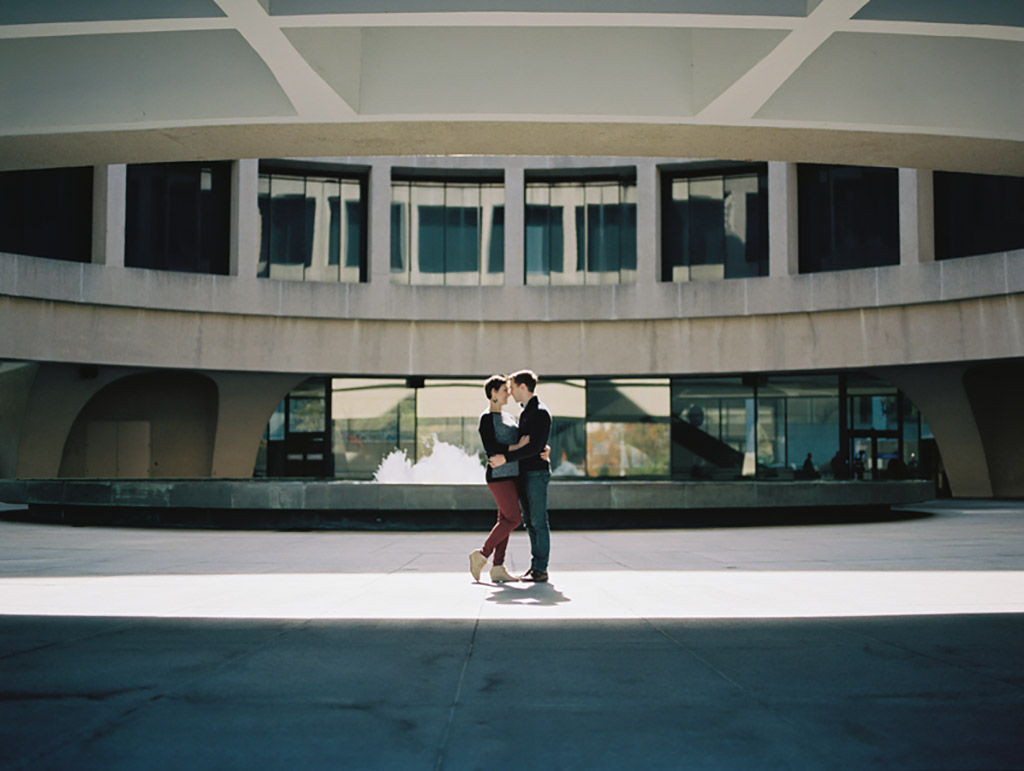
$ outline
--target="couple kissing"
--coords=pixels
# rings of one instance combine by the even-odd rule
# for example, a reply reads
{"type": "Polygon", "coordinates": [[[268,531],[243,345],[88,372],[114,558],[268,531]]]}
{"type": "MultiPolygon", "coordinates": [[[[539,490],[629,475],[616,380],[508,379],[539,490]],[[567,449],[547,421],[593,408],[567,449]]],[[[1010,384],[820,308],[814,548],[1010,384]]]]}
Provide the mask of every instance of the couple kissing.
{"type": "Polygon", "coordinates": [[[552,422],[550,410],[537,398],[537,375],[529,370],[521,370],[509,376],[498,374],[491,376],[483,386],[489,407],[480,417],[479,432],[488,459],[486,482],[498,506],[497,520],[482,547],[470,553],[470,572],[477,582],[489,559],[493,558],[490,576],[495,583],[510,581],[548,582],[550,542],[547,502],[550,474],[548,441],[552,422]],[[521,522],[525,525],[531,544],[531,567],[526,574],[517,579],[508,572],[504,563],[510,534],[521,522]],[[524,406],[518,422],[502,410],[510,397],[524,406]]]}

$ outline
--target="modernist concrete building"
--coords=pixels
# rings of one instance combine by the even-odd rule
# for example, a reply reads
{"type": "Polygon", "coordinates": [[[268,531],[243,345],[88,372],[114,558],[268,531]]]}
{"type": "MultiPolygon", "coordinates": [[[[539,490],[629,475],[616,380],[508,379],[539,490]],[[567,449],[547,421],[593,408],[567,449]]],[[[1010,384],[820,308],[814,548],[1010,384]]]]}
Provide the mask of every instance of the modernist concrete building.
{"type": "Polygon", "coordinates": [[[250,478],[255,475],[365,479],[391,446],[417,453],[430,433],[471,449],[482,377],[525,366],[535,369],[559,422],[554,449],[564,474],[668,481],[921,476],[940,480],[956,496],[1024,496],[1024,5],[998,0],[681,0],[502,2],[495,0],[157,0],[4,3],[0,19],[0,478],[250,478]]]}

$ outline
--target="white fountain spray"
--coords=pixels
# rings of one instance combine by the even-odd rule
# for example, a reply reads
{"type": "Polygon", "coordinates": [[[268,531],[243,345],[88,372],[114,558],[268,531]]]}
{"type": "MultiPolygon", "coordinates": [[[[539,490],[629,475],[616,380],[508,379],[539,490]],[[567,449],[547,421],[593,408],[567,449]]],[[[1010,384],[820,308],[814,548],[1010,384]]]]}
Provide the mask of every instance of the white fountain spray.
{"type": "Polygon", "coordinates": [[[450,484],[483,484],[485,480],[484,456],[477,454],[469,454],[462,448],[440,440],[434,434],[426,441],[428,453],[418,459],[415,465],[410,461],[405,450],[395,449],[383,459],[374,474],[374,480],[379,483],[427,483],[450,484]]]}

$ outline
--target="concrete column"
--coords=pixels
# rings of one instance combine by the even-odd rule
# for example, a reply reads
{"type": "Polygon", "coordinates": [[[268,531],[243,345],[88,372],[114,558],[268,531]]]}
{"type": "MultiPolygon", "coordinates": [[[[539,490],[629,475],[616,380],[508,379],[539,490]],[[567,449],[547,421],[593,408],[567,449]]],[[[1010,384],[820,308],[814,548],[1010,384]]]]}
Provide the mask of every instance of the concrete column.
{"type": "Polygon", "coordinates": [[[934,229],[934,195],[933,174],[931,170],[909,169],[899,169],[899,215],[901,264],[916,264],[935,261],[934,229]]]}
{"type": "Polygon", "coordinates": [[[23,431],[37,431],[37,425],[25,425],[25,415],[34,380],[40,365],[32,363],[8,363],[0,366],[0,479],[16,477],[20,438],[23,431]]]}
{"type": "Polygon", "coordinates": [[[637,164],[637,284],[656,284],[660,275],[660,229],[659,206],[659,184],[657,167],[654,162],[642,161],[637,164]]]}
{"type": "Polygon", "coordinates": [[[993,498],[993,488],[983,438],[964,384],[964,376],[968,368],[962,363],[949,364],[881,369],[873,372],[899,388],[919,410],[931,429],[938,446],[953,495],[957,497],[993,498]]]}
{"type": "Polygon", "coordinates": [[[261,437],[274,410],[288,392],[296,387],[305,379],[305,375],[243,373],[214,373],[209,376],[217,383],[219,402],[210,476],[217,478],[251,478],[257,457],[261,437]]]}
{"type": "Polygon", "coordinates": [[[124,267],[126,208],[126,165],[94,166],[93,189],[93,216],[92,263],[114,267],[124,267]]]}
{"type": "Polygon", "coordinates": [[[368,188],[368,258],[369,262],[368,279],[371,283],[386,283],[390,282],[391,264],[391,177],[392,163],[385,161],[375,161],[371,167],[368,188]]]}
{"type": "Polygon", "coordinates": [[[780,162],[768,162],[769,267],[769,275],[775,277],[791,276],[799,273],[798,213],[798,185],[797,164],[780,162]]]}
{"type": "Polygon", "coordinates": [[[505,167],[505,240],[504,244],[505,286],[522,286],[525,282],[525,178],[524,169],[520,167],[511,168],[505,167]]]}
{"type": "Polygon", "coordinates": [[[259,176],[257,159],[241,159],[234,162],[232,168],[229,275],[256,279],[258,271],[260,246],[258,199],[259,176]]]}

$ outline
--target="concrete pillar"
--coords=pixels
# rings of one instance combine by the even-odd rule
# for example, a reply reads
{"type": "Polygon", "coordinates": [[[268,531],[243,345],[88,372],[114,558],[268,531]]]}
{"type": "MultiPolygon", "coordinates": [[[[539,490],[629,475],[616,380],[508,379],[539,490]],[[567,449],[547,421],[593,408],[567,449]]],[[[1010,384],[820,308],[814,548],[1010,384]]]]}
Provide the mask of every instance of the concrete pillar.
{"type": "Polygon", "coordinates": [[[371,167],[368,188],[368,257],[369,263],[368,278],[369,282],[382,284],[390,282],[391,264],[391,174],[392,166],[389,162],[375,161],[371,167]]]}
{"type": "Polygon", "coordinates": [[[637,164],[637,284],[656,284],[660,275],[660,229],[659,206],[659,183],[657,167],[654,162],[642,161],[637,164]]]}
{"type": "Polygon", "coordinates": [[[33,431],[37,429],[34,425],[25,426],[25,415],[34,380],[40,365],[32,363],[15,363],[0,364],[0,479],[16,477],[20,440],[23,430],[33,431]]]}
{"type": "Polygon", "coordinates": [[[986,448],[964,382],[967,366],[962,364],[946,364],[889,368],[871,372],[900,388],[919,410],[931,429],[939,449],[952,492],[955,497],[991,498],[994,492],[987,459],[986,448]]]}
{"type": "Polygon", "coordinates": [[[126,208],[126,165],[94,166],[93,185],[93,216],[92,263],[113,267],[124,267],[126,208]]]}
{"type": "Polygon", "coordinates": [[[258,200],[258,159],[241,159],[234,162],[232,167],[230,239],[229,275],[256,279],[258,271],[260,244],[258,200]]]}
{"type": "Polygon", "coordinates": [[[525,282],[525,178],[524,169],[520,167],[505,168],[505,286],[522,286],[525,282]]]}
{"type": "Polygon", "coordinates": [[[250,478],[253,472],[262,435],[273,412],[286,394],[300,384],[306,376],[282,374],[277,375],[241,373],[217,373],[209,375],[217,383],[219,403],[212,461],[211,476],[215,478],[250,478]]]}
{"type": "Polygon", "coordinates": [[[792,163],[779,162],[768,162],[769,269],[769,275],[775,277],[791,276],[799,273],[798,213],[798,184],[797,165],[792,163]]]}
{"type": "Polygon", "coordinates": [[[934,195],[933,172],[929,170],[911,169],[899,169],[899,208],[901,265],[916,264],[935,261],[934,227],[934,195]]]}

